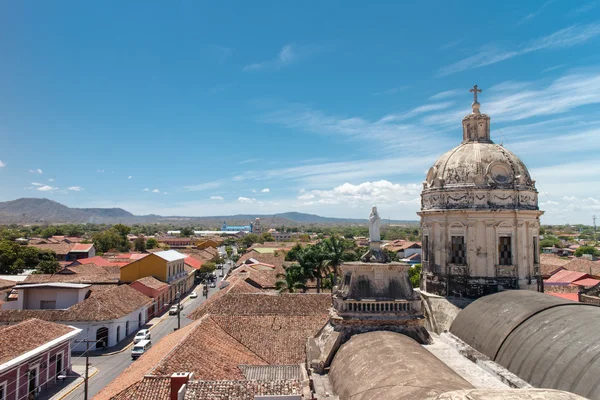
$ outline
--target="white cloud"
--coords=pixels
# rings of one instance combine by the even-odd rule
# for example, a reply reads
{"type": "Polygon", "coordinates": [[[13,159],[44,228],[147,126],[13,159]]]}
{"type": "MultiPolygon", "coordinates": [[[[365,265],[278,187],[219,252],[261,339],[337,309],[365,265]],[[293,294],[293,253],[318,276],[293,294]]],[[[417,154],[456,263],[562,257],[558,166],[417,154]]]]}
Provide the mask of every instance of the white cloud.
{"type": "Polygon", "coordinates": [[[255,189],[250,190],[253,192],[251,193],[257,193],[257,190],[255,189]]]}
{"type": "Polygon", "coordinates": [[[30,183],[34,186],[44,186],[44,184],[36,182],[35,182],[30,183]]]}
{"type": "Polygon", "coordinates": [[[269,188],[265,188],[261,190],[261,193],[269,193],[270,191],[270,189],[269,188]]]}
{"type": "Polygon", "coordinates": [[[522,24],[531,20],[538,16],[539,14],[543,12],[545,8],[556,1],[557,0],[548,0],[542,4],[538,9],[522,18],[519,22],[518,24],[522,24]]]}
{"type": "Polygon", "coordinates": [[[290,65],[301,59],[305,58],[320,50],[320,46],[302,46],[290,44],[286,44],[281,49],[275,58],[271,60],[267,60],[250,64],[243,67],[243,71],[256,71],[270,68],[274,68],[276,69],[285,67],[290,65]]]}
{"type": "Polygon", "coordinates": [[[298,197],[304,205],[323,204],[331,205],[340,204],[362,205],[395,204],[405,204],[418,205],[421,186],[417,184],[395,184],[385,180],[370,182],[364,182],[357,185],[347,183],[337,186],[330,190],[319,190],[301,191],[298,197]]]}
{"type": "Polygon", "coordinates": [[[0,160],[0,168],[7,166],[6,165],[6,163],[5,163],[0,160]]]}
{"type": "Polygon", "coordinates": [[[104,173],[105,172],[104,169],[98,169],[97,172],[100,173],[104,173]]]}
{"type": "Polygon", "coordinates": [[[84,189],[79,186],[71,186],[67,188],[69,189],[67,190],[72,191],[83,191],[84,189]]]}
{"type": "Polygon", "coordinates": [[[43,171],[42,170],[38,168],[39,169],[30,169],[29,172],[39,174],[43,174],[43,171]]]}
{"type": "Polygon", "coordinates": [[[162,193],[165,195],[166,195],[170,194],[167,192],[162,193]]]}
{"type": "Polygon", "coordinates": [[[184,188],[190,191],[201,191],[209,189],[213,189],[221,186],[222,182],[218,181],[214,181],[210,182],[207,182],[199,184],[185,186],[184,188]]]}
{"type": "Polygon", "coordinates": [[[132,179],[132,176],[128,176],[128,179],[132,179]]]}
{"type": "Polygon", "coordinates": [[[145,188],[142,190],[148,192],[149,190],[149,188],[145,188]]]}
{"type": "Polygon", "coordinates": [[[51,178],[47,180],[50,182],[54,182],[55,179],[51,178]]]}
{"type": "Polygon", "coordinates": [[[438,100],[456,96],[465,92],[463,90],[453,89],[454,90],[449,90],[438,93],[428,98],[431,100],[438,100]]]}
{"type": "Polygon", "coordinates": [[[217,200],[221,201],[225,199],[221,196],[211,196],[210,199],[213,200],[217,200]]]}
{"type": "Polygon", "coordinates": [[[256,199],[252,198],[245,197],[239,196],[241,197],[238,197],[237,201],[241,203],[252,203],[256,201],[256,199]]]}
{"type": "Polygon", "coordinates": [[[480,49],[475,55],[471,56],[445,67],[439,69],[437,76],[444,76],[469,69],[482,67],[493,64],[518,56],[541,50],[563,48],[580,44],[599,35],[600,33],[600,23],[594,23],[586,25],[575,25],[562,29],[551,34],[519,45],[513,50],[509,50],[497,48],[490,46],[480,49]]]}
{"type": "Polygon", "coordinates": [[[46,185],[42,185],[44,186],[38,186],[36,189],[36,190],[41,191],[51,191],[56,190],[59,188],[46,185]]]}
{"type": "Polygon", "coordinates": [[[151,191],[154,193],[160,193],[160,190],[159,189],[155,189],[151,191]]]}

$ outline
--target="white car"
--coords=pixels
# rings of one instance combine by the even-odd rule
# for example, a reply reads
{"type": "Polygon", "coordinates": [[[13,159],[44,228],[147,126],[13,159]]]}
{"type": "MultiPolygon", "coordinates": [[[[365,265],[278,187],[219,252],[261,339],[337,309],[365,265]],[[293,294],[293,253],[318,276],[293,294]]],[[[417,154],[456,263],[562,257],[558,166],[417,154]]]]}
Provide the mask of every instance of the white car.
{"type": "Polygon", "coordinates": [[[178,314],[180,310],[179,309],[178,305],[174,305],[170,307],[169,311],[169,315],[174,315],[178,314]]]}
{"type": "Polygon", "coordinates": [[[151,335],[150,330],[146,329],[141,329],[143,330],[138,331],[135,336],[133,340],[134,343],[137,343],[143,340],[149,340],[151,339],[151,335]]]}
{"type": "Polygon", "coordinates": [[[190,298],[197,298],[198,296],[198,295],[195,291],[190,294],[190,298]]]}
{"type": "Polygon", "coordinates": [[[210,285],[211,288],[216,288],[216,283],[215,282],[211,282],[210,285]]]}

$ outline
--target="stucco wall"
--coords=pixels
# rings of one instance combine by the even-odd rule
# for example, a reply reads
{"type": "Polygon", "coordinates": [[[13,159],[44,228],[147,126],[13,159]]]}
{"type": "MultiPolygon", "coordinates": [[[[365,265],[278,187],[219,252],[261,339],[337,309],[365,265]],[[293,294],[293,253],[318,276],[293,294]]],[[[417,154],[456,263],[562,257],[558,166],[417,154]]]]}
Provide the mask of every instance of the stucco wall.
{"type": "Polygon", "coordinates": [[[40,309],[41,301],[56,301],[56,309],[66,309],[76,304],[83,299],[88,289],[70,289],[40,288],[29,288],[31,289],[19,290],[19,297],[23,296],[23,309],[40,309]]]}

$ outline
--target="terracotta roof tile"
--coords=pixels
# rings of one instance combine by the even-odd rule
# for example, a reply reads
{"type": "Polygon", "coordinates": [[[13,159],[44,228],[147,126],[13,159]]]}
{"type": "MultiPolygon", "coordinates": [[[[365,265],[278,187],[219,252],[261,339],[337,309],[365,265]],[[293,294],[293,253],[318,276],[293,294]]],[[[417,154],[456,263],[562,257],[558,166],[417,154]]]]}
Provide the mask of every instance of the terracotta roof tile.
{"type": "Polygon", "coordinates": [[[293,395],[302,393],[301,384],[298,380],[276,381],[244,380],[246,381],[193,381],[188,384],[186,394],[184,398],[186,400],[206,399],[215,400],[254,400],[256,396],[262,396],[293,395]]]}
{"type": "Polygon", "coordinates": [[[199,260],[191,256],[188,256],[184,261],[186,265],[188,265],[192,267],[197,270],[202,266],[205,261],[203,260],[199,260]]]}
{"type": "Polygon", "coordinates": [[[5,289],[11,288],[17,284],[17,282],[3,279],[0,279],[0,290],[5,289]]]}
{"type": "Polygon", "coordinates": [[[579,302],[579,298],[578,293],[558,293],[550,292],[552,293],[547,293],[547,294],[552,296],[561,298],[565,299],[579,302]]]}
{"type": "Polygon", "coordinates": [[[553,275],[544,282],[547,283],[564,283],[569,284],[577,280],[589,277],[586,273],[578,272],[577,271],[561,270],[553,275]]]}
{"type": "Polygon", "coordinates": [[[70,251],[73,252],[88,252],[92,249],[93,245],[94,244],[87,244],[77,243],[73,245],[70,251]]]}
{"type": "Polygon", "coordinates": [[[89,298],[66,309],[52,310],[41,310],[37,309],[29,310],[0,310],[0,321],[7,322],[11,322],[22,321],[31,318],[36,318],[48,321],[58,321],[62,322],[81,321],[101,321],[117,319],[127,315],[136,310],[153,302],[150,298],[127,285],[121,285],[102,290],[98,290],[95,294],[93,289],[89,298]]]}
{"type": "Polygon", "coordinates": [[[147,277],[141,278],[135,281],[151,289],[159,290],[165,287],[169,286],[170,285],[157,279],[151,276],[147,277]]]}
{"type": "Polygon", "coordinates": [[[110,399],[115,400],[169,400],[170,396],[171,378],[166,376],[164,377],[147,376],[140,381],[135,383],[113,397],[110,399]]]}
{"type": "Polygon", "coordinates": [[[63,242],[58,243],[36,244],[28,244],[31,246],[41,250],[49,250],[53,251],[58,255],[64,255],[68,254],[73,246],[74,245],[69,243],[63,242]]]}
{"type": "Polygon", "coordinates": [[[600,262],[594,262],[582,257],[576,257],[571,260],[567,263],[562,266],[569,271],[576,271],[585,273],[596,277],[600,277],[600,262]]]}
{"type": "Polygon", "coordinates": [[[64,325],[32,318],[14,325],[3,328],[0,335],[0,364],[1,364],[37,348],[51,341],[76,330],[75,328],[64,325]]]}
{"type": "Polygon", "coordinates": [[[197,319],[208,313],[215,315],[327,315],[332,304],[331,294],[302,294],[256,293],[231,293],[220,297],[211,302],[205,302],[188,316],[192,319],[197,319]]]}

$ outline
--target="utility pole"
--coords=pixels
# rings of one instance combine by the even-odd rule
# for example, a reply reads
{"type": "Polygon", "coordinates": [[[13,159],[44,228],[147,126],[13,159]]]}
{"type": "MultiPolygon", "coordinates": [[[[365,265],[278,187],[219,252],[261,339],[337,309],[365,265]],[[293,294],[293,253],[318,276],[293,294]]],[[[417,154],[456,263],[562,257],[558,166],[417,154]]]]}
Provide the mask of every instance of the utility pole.
{"type": "Polygon", "coordinates": [[[84,396],[84,400],[88,400],[88,388],[89,368],[89,342],[90,341],[86,340],[86,356],[85,377],[84,396]]]}
{"type": "Polygon", "coordinates": [[[178,330],[180,329],[180,325],[181,307],[181,293],[179,290],[177,293],[178,307],[178,311],[177,315],[178,321],[178,330]]]}

